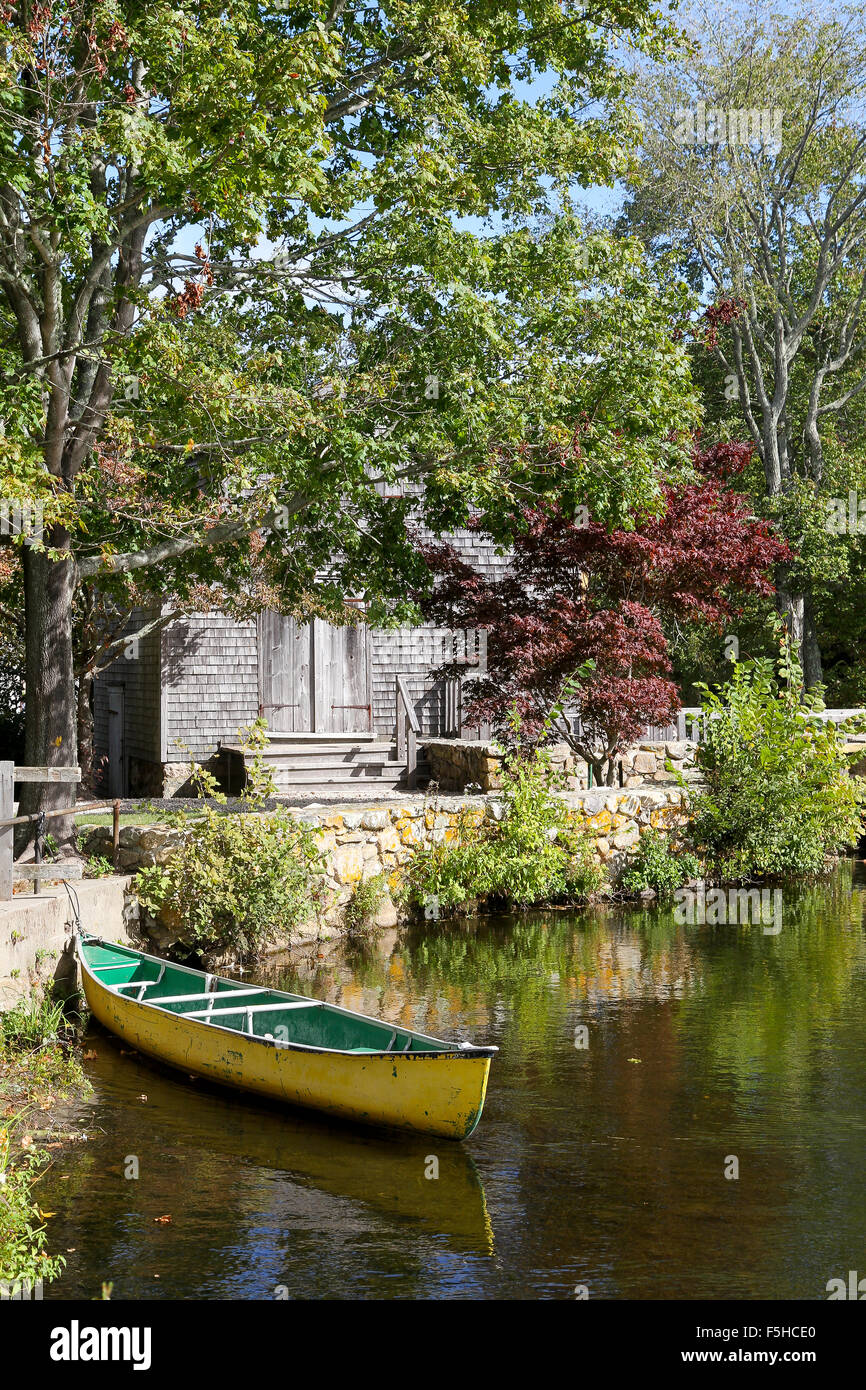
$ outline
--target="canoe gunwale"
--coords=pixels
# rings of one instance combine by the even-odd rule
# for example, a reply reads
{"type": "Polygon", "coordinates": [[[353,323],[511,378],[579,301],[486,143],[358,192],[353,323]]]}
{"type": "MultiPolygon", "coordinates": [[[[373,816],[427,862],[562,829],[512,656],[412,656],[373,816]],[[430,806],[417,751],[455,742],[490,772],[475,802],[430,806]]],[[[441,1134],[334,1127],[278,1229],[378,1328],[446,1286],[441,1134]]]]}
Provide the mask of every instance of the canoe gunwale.
{"type": "MultiPolygon", "coordinates": [[[[293,1051],[372,1060],[382,1058],[418,1061],[447,1058],[474,1061],[495,1056],[499,1050],[496,1045],[478,1046],[470,1044],[442,1045],[442,1040],[410,1028],[399,1027],[399,1031],[429,1042],[440,1044],[437,1049],[416,1053],[328,1048],[265,1037],[243,1030],[229,1028],[215,1022],[162,1008],[157,1003],[120,994],[104,982],[91,968],[82,949],[85,943],[95,942],[107,948],[127,952],[140,960],[150,961],[163,967],[166,963],[163,958],[87,933],[75,931],[75,948],[79,966],[93,984],[106,995],[140,1009],[146,1009],[164,1018],[173,1018],[204,1029],[284,1051],[293,1051]]],[[[352,1018],[388,1027],[388,1021],[311,998],[310,1002],[352,1018]]],[[[227,977],[209,975],[215,984],[221,982],[233,985],[243,983],[227,977]]],[[[209,974],[191,967],[177,966],[205,979],[209,974]]],[[[262,993],[285,993],[261,985],[262,993]]],[[[293,996],[286,995],[286,1005],[294,1002],[293,996]]]]}

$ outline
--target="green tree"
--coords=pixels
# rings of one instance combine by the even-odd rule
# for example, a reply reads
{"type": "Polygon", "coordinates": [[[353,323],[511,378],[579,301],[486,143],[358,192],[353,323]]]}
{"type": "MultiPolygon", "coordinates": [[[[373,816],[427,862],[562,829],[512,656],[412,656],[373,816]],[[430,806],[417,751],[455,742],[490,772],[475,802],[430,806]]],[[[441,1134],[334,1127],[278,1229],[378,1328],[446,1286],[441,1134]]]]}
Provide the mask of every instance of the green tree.
{"type": "Polygon", "coordinates": [[[828,587],[837,591],[858,567],[847,526],[837,539],[828,525],[828,500],[864,483],[862,448],[866,287],[866,187],[866,132],[861,115],[866,74],[866,29],[863,5],[839,6],[831,13],[806,3],[785,14],[769,14],[764,7],[718,7],[688,25],[694,48],[687,58],[643,75],[639,102],[645,124],[642,157],[631,178],[625,223],[676,264],[707,304],[697,328],[695,347],[710,420],[735,436],[745,422],[762,465],[762,508],[781,523],[800,558],[779,570],[780,606],[801,646],[807,686],[823,679],[817,624],[828,587]]]}
{"type": "MultiPolygon", "coordinates": [[[[641,374],[645,398],[591,400],[587,361],[559,325],[572,323],[587,261],[571,206],[575,185],[612,180],[624,166],[634,129],[623,70],[609,56],[612,36],[660,55],[671,35],[647,0],[605,0],[588,16],[579,4],[384,0],[358,8],[340,0],[200,2],[186,7],[133,0],[27,0],[0,7],[0,327],[3,496],[36,499],[45,525],[23,548],[28,762],[71,763],[76,743],[73,611],[80,587],[95,584],[123,611],[133,585],[189,603],[205,593],[340,614],[347,593],[367,596],[374,619],[398,607],[416,563],[405,532],[410,502],[385,495],[424,485],[423,518],[436,529],[515,497],[560,490],[571,466],[604,511],[656,496],[656,475],[678,461],[667,435],[693,412],[683,351],[674,345],[641,374]],[[587,404],[595,407],[592,468],[566,447],[587,404]],[[622,446],[628,435],[643,442],[633,479],[622,446]]],[[[620,345],[632,315],[641,321],[640,351],[665,339],[670,306],[644,291],[633,308],[620,300],[620,345]]],[[[25,803],[65,805],[61,788],[28,790],[25,803]]]]}

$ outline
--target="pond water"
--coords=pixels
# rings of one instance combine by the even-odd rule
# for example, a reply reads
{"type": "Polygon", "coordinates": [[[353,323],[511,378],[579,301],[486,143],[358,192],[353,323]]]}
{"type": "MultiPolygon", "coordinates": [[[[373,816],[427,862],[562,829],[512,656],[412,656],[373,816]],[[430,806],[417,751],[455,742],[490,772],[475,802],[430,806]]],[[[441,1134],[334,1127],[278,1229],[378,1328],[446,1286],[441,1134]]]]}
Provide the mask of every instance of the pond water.
{"type": "Polygon", "coordinates": [[[827,882],[785,893],[779,933],[754,925],[684,925],[659,908],[547,912],[436,924],[389,934],[364,950],[332,949],[270,964],[264,980],[438,1035],[497,1044],[484,1116],[473,1137],[463,1145],[365,1131],[228,1093],[149,1063],[91,1024],[86,1067],[94,1091],[74,1112],[89,1139],[61,1151],[39,1187],[53,1251],[66,1252],[67,1269],[45,1298],[98,1297],[102,1280],[113,1282],[113,1298],[573,1298],[581,1286],[591,1298],[826,1298],[826,1281],[866,1267],[866,870],[848,861],[827,882]]]}

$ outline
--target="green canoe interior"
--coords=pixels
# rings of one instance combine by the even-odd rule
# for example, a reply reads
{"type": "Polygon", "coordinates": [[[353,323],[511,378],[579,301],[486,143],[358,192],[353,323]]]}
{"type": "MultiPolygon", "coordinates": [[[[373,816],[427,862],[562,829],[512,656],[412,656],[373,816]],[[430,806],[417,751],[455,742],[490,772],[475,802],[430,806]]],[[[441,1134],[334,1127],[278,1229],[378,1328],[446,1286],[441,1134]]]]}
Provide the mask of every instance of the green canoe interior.
{"type": "Polygon", "coordinates": [[[449,1051],[458,1049],[386,1023],[380,1023],[307,998],[210,976],[194,969],[143,956],[133,950],[97,939],[82,937],[80,951],[91,972],[107,988],[134,1002],[148,1003],[169,1012],[209,1022],[231,1030],[300,1045],[356,1053],[412,1053],[449,1051]],[[233,1005],[232,995],[242,996],[233,1005]],[[198,998],[176,998],[193,995],[198,998]]]}

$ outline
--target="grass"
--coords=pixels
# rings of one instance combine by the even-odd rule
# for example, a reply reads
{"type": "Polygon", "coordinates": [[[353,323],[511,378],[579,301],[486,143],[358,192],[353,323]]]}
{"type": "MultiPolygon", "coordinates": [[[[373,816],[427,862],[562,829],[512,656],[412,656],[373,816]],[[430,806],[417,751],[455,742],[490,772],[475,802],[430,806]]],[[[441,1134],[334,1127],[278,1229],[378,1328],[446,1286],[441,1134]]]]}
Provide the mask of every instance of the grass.
{"type": "Polygon", "coordinates": [[[66,1261],[46,1249],[48,1234],[45,1223],[51,1214],[41,1211],[38,1199],[38,1180],[49,1158],[48,1149],[35,1142],[40,1137],[29,1132],[37,1121],[41,1132],[49,1110],[69,1097],[88,1090],[75,1049],[76,1030],[66,1017],[62,1004],[34,995],[0,1016],[0,1238],[0,1281],[32,1287],[40,1281],[47,1283],[59,1277],[66,1261]]]}

